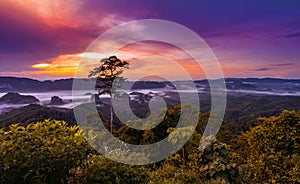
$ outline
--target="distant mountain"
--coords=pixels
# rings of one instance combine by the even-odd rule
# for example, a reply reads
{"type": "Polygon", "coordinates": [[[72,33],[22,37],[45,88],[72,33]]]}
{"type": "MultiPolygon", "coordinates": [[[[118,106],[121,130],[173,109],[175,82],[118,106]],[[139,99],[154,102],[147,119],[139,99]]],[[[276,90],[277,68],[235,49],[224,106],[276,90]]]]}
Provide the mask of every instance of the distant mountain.
{"type": "MultiPolygon", "coordinates": [[[[75,79],[71,78],[67,79],[52,80],[41,81],[27,78],[7,77],[0,77],[0,93],[15,92],[42,92],[51,91],[72,90],[74,80],[77,84],[73,89],[80,90],[84,90],[93,88],[95,84],[95,80],[89,79],[75,79]]],[[[256,91],[272,92],[281,93],[287,93],[291,94],[295,93],[300,92],[300,79],[288,79],[266,78],[226,78],[225,81],[227,90],[238,92],[237,90],[256,91]]],[[[142,89],[153,89],[155,88],[160,89],[164,88],[171,89],[175,89],[175,85],[184,85],[186,81],[125,81],[122,88],[127,89],[135,90],[142,89]]],[[[195,80],[195,86],[200,90],[205,91],[209,91],[210,89],[208,80],[195,80]]]]}
{"type": "Polygon", "coordinates": [[[72,109],[59,108],[53,107],[45,107],[40,105],[33,104],[17,109],[13,109],[12,111],[0,114],[0,127],[3,127],[13,123],[19,123],[23,125],[26,125],[30,123],[33,123],[47,119],[63,120],[67,122],[72,125],[76,124],[75,118],[72,109]]]}
{"type": "Polygon", "coordinates": [[[229,90],[233,90],[237,91],[238,90],[264,92],[273,92],[276,94],[280,95],[284,95],[291,94],[289,95],[300,93],[300,80],[298,79],[288,79],[268,78],[261,78],[263,79],[255,78],[227,78],[226,80],[225,78],[226,84],[226,88],[229,90]]]}
{"type": "Polygon", "coordinates": [[[10,92],[0,98],[0,103],[11,104],[34,104],[39,102],[39,101],[36,97],[29,95],[21,95],[17,93],[10,92]]]}
{"type": "Polygon", "coordinates": [[[32,79],[27,78],[7,77],[0,77],[0,92],[8,92],[12,91],[23,92],[32,92],[34,91],[39,92],[43,91],[60,90],[68,90],[72,89],[72,79],[64,79],[52,81],[48,80],[44,81],[40,81],[32,79]]]}
{"type": "MultiPolygon", "coordinates": [[[[83,79],[72,79],[74,78],[56,80],[52,81],[51,80],[41,81],[27,78],[7,77],[0,77],[0,92],[38,92],[51,91],[68,90],[72,90],[73,82],[75,80],[77,85],[75,89],[80,90],[90,89],[95,84],[95,80],[89,79],[90,80],[83,79]]],[[[132,89],[145,89],[162,88],[166,87],[166,83],[162,82],[150,81],[139,81],[133,84],[134,83],[130,81],[126,81],[124,85],[125,89],[128,86],[132,86],[132,89]]]]}
{"type": "MultiPolygon", "coordinates": [[[[74,78],[56,80],[52,81],[51,80],[41,81],[27,78],[7,77],[0,77],[0,92],[38,92],[51,91],[68,90],[72,90],[73,82],[76,80],[76,90],[82,90],[89,89],[94,86],[96,80],[89,79],[72,79],[74,78]]],[[[288,79],[266,78],[225,78],[226,88],[230,90],[246,90],[267,91],[271,91],[276,90],[289,92],[293,93],[294,92],[300,91],[300,79],[288,79]]],[[[173,81],[172,83],[168,81],[126,81],[123,85],[124,89],[130,89],[130,85],[132,89],[145,89],[164,88],[175,89],[174,84],[184,84],[184,81],[173,81]]],[[[209,85],[208,80],[195,80],[196,88],[204,88],[204,91],[209,91],[209,85]]]]}

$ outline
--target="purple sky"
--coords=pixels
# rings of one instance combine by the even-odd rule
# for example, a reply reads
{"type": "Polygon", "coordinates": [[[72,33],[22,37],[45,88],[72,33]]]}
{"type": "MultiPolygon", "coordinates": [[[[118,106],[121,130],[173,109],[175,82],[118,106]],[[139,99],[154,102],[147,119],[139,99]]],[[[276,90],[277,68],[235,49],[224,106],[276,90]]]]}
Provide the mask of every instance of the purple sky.
{"type": "Polygon", "coordinates": [[[169,20],[184,25],[199,34],[209,45],[219,60],[223,68],[225,77],[267,77],[300,78],[300,20],[300,1],[221,1],[183,0],[153,0],[149,1],[131,0],[121,1],[117,0],[101,1],[86,0],[36,1],[9,0],[0,2],[0,59],[1,65],[0,76],[23,76],[41,79],[71,77],[74,70],[74,63],[80,53],[84,52],[92,41],[108,29],[128,21],[148,18],[169,20]],[[37,65],[42,63],[47,65],[37,65]]]}

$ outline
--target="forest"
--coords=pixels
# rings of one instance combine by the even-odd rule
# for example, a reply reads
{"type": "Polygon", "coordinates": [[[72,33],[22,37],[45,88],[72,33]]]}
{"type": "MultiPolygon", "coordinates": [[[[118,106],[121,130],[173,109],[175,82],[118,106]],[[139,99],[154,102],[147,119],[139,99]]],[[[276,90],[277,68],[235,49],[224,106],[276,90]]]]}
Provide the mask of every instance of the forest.
{"type": "MultiPolygon", "coordinates": [[[[284,110],[278,116],[260,117],[255,120],[256,124],[247,131],[238,133],[232,133],[223,125],[216,137],[212,136],[205,137],[207,144],[204,150],[198,150],[199,142],[210,113],[199,113],[198,123],[192,136],[184,146],[174,154],[162,161],[148,165],[134,166],[120,163],[107,159],[105,155],[98,154],[88,143],[86,137],[92,136],[97,139],[97,134],[84,135],[83,131],[76,125],[70,125],[65,121],[47,119],[42,121],[26,125],[16,124],[11,124],[7,127],[0,130],[0,165],[0,183],[113,183],[164,183],[168,184],[193,183],[299,183],[300,174],[299,170],[300,165],[299,144],[300,112],[284,110]]],[[[136,130],[125,125],[113,130],[114,136],[126,142],[133,144],[149,144],[160,140],[166,137],[174,130],[180,114],[180,105],[168,109],[163,120],[156,128],[149,130],[136,130]]],[[[168,137],[170,145],[175,144],[179,140],[168,137]]],[[[194,131],[188,127],[183,127],[182,132],[194,131]]],[[[128,154],[127,160],[134,159],[135,155],[128,154]]],[[[118,149],[114,149],[113,155],[118,156],[118,149]]],[[[144,155],[145,159],[149,159],[152,155],[144,155]]],[[[109,131],[109,122],[105,123],[109,131]]],[[[181,136],[186,136],[183,132],[181,136]]]]}

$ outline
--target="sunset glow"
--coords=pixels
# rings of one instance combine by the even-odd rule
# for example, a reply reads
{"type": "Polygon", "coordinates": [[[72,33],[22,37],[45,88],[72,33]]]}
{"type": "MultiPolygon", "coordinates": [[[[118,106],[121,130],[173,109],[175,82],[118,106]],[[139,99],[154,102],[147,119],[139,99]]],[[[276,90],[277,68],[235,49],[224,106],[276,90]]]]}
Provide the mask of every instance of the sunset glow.
{"type": "Polygon", "coordinates": [[[46,68],[50,66],[50,64],[44,63],[39,63],[41,64],[36,64],[32,65],[32,68],[46,68]]]}
{"type": "MultiPolygon", "coordinates": [[[[226,77],[270,77],[299,78],[300,59],[299,20],[299,3],[279,3],[267,2],[263,4],[256,2],[232,2],[220,9],[214,3],[193,1],[186,3],[179,1],[158,1],[144,2],[133,0],[128,2],[112,1],[73,1],[69,0],[53,1],[48,0],[34,1],[9,0],[0,3],[0,37],[1,41],[0,54],[0,60],[3,65],[0,70],[0,75],[7,76],[18,74],[25,76],[42,79],[73,77],[81,58],[86,57],[93,59],[94,65],[86,66],[85,71],[80,71],[83,77],[95,66],[99,64],[99,60],[114,54],[123,60],[133,61],[130,66],[136,69],[127,73],[129,77],[136,78],[138,73],[144,73],[151,70],[151,66],[145,57],[163,57],[167,59],[156,69],[163,73],[172,64],[165,61],[171,59],[186,70],[194,78],[206,78],[200,66],[195,65],[192,58],[188,58],[185,53],[166,44],[155,44],[147,42],[129,45],[113,53],[103,50],[96,53],[85,53],[86,49],[96,38],[109,29],[132,20],[136,20],[148,18],[169,20],[183,25],[194,31],[207,42],[218,59],[226,77]],[[168,11],[164,11],[161,7],[169,7],[168,11]]],[[[125,34],[141,34],[141,28],[137,26],[127,30],[125,34]]],[[[107,48],[120,40],[106,40],[107,48]]],[[[176,79],[180,78],[181,74],[173,75],[169,77],[176,79]]]]}

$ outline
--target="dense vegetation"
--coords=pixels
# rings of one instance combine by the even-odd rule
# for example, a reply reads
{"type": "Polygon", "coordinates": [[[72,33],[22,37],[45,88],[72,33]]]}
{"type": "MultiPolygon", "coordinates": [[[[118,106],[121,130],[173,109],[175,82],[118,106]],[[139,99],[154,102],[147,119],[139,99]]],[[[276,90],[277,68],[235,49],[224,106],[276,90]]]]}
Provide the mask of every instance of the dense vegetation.
{"type": "MultiPolygon", "coordinates": [[[[206,148],[202,151],[198,149],[201,136],[209,114],[199,114],[199,122],[193,135],[181,150],[163,161],[154,164],[143,166],[132,166],[118,163],[107,159],[98,154],[89,146],[78,126],[69,126],[63,121],[46,120],[37,123],[24,126],[17,124],[12,124],[8,128],[0,130],[0,183],[110,183],[210,183],[300,183],[299,171],[300,167],[299,142],[300,114],[294,111],[284,111],[280,115],[267,118],[263,117],[257,120],[257,125],[246,132],[236,135],[231,135],[223,126],[217,138],[208,136],[206,148]]],[[[169,109],[160,129],[156,129],[145,131],[136,131],[124,126],[113,133],[120,138],[131,143],[146,144],[160,140],[171,132],[175,123],[179,116],[178,107],[169,109]]],[[[177,141],[169,137],[170,145],[177,141]]],[[[188,127],[184,131],[190,131],[188,127]]]]}
{"type": "Polygon", "coordinates": [[[0,140],[2,144],[0,148],[1,156],[0,160],[1,168],[0,172],[1,174],[1,183],[67,183],[70,169],[75,168],[87,158],[87,153],[88,147],[78,127],[68,127],[65,122],[44,120],[44,122],[40,122],[35,124],[31,124],[25,127],[17,124],[10,125],[8,131],[1,130],[1,135],[0,140]]]}
{"type": "Polygon", "coordinates": [[[298,114],[294,111],[283,111],[281,115],[267,118],[258,118],[258,126],[254,127],[248,132],[242,134],[240,139],[241,141],[246,140],[246,144],[240,144],[243,150],[239,154],[245,159],[240,159],[242,162],[244,176],[255,183],[299,183],[300,181],[300,129],[299,112],[298,114]]]}

